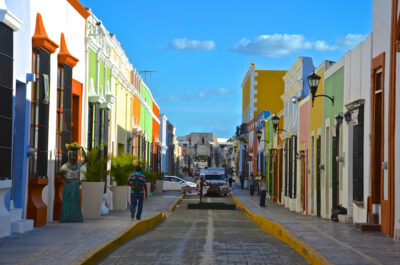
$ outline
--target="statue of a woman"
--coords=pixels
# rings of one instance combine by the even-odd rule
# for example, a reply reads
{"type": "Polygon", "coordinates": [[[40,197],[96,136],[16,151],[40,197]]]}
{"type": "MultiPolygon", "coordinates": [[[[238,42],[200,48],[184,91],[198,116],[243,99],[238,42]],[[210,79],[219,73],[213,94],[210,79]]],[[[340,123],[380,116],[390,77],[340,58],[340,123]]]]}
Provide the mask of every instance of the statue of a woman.
{"type": "Polygon", "coordinates": [[[80,204],[80,193],[78,180],[79,176],[79,171],[82,165],[86,163],[87,157],[85,150],[77,144],[70,144],[72,145],[67,145],[69,162],[65,163],[59,170],[59,174],[65,181],[63,189],[63,199],[59,222],[83,222],[83,218],[81,209],[80,204]],[[78,156],[78,151],[82,149],[83,160],[77,162],[78,156]]]}

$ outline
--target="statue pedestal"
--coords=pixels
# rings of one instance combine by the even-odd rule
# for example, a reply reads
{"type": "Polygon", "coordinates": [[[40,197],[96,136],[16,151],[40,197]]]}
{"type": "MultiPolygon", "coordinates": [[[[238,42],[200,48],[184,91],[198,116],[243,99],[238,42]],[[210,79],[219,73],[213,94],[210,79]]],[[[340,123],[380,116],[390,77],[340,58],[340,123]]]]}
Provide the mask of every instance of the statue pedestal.
{"type": "Polygon", "coordinates": [[[47,224],[47,205],[43,202],[42,197],[42,191],[44,187],[48,185],[48,178],[29,178],[28,189],[28,194],[27,215],[27,219],[34,219],[34,227],[38,227],[43,226],[47,224]]]}
{"type": "Polygon", "coordinates": [[[63,178],[59,177],[55,177],[55,194],[54,198],[53,215],[53,219],[54,221],[58,221],[60,216],[62,206],[63,194],[63,190],[64,182],[63,178]]]}
{"type": "Polygon", "coordinates": [[[5,196],[7,192],[12,186],[12,181],[9,179],[5,180],[0,180],[0,238],[3,237],[7,236],[11,234],[11,218],[10,214],[5,205],[5,196]]]}

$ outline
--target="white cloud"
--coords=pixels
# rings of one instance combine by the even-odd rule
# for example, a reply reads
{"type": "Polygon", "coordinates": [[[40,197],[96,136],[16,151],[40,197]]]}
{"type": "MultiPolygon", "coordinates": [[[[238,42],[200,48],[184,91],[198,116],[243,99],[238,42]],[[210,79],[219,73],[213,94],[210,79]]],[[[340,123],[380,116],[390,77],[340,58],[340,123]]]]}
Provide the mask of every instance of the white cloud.
{"type": "Polygon", "coordinates": [[[189,40],[185,38],[180,38],[182,39],[174,39],[170,45],[168,45],[168,48],[176,50],[183,50],[202,51],[210,51],[215,49],[215,42],[211,40],[206,41],[190,40],[189,40]]]}
{"type": "Polygon", "coordinates": [[[303,35],[293,34],[276,34],[272,35],[262,35],[258,36],[251,40],[244,39],[240,40],[238,44],[234,46],[232,50],[241,53],[251,55],[261,55],[272,58],[283,57],[293,53],[299,52],[303,50],[312,48],[312,43],[306,39],[303,35]]]}
{"type": "Polygon", "coordinates": [[[326,51],[330,51],[337,50],[338,47],[334,45],[330,45],[324,41],[315,41],[313,44],[313,49],[316,51],[322,52],[326,51]]]}
{"type": "Polygon", "coordinates": [[[365,39],[367,35],[361,34],[352,34],[350,33],[343,37],[339,37],[336,41],[336,45],[345,48],[353,48],[356,46],[365,39]]]}
{"type": "Polygon", "coordinates": [[[353,48],[365,39],[366,35],[360,34],[348,34],[343,37],[339,37],[332,45],[323,40],[311,41],[306,39],[303,35],[297,34],[276,34],[272,35],[260,35],[251,40],[245,39],[240,40],[231,50],[244,54],[251,55],[260,55],[271,58],[284,57],[294,53],[298,53],[307,50],[313,50],[319,52],[336,51],[334,50],[353,48]]]}

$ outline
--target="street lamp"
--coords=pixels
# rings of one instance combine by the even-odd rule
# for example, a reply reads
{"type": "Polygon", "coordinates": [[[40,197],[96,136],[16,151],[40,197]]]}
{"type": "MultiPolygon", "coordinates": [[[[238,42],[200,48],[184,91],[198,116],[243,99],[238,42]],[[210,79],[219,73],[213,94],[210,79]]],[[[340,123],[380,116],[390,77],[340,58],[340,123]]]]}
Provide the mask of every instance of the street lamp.
{"type": "Polygon", "coordinates": [[[262,132],[261,130],[257,130],[256,135],[257,133],[257,138],[259,143],[261,138],[262,132]]]}
{"type": "Polygon", "coordinates": [[[352,115],[351,111],[347,111],[344,115],[345,121],[348,123],[351,121],[352,115]]]}
{"type": "Polygon", "coordinates": [[[336,123],[337,127],[341,127],[339,126],[341,125],[343,120],[343,116],[340,114],[339,114],[334,118],[336,119],[336,123]]]}
{"type": "Polygon", "coordinates": [[[274,114],[271,118],[273,127],[276,134],[277,131],[283,131],[287,132],[287,131],[283,129],[279,129],[278,127],[279,123],[279,119],[281,119],[276,115],[274,114]]]}
{"type": "Polygon", "coordinates": [[[322,94],[320,95],[316,95],[317,90],[319,82],[321,78],[321,77],[314,73],[314,70],[313,73],[307,77],[310,89],[310,91],[312,95],[312,105],[313,107],[314,99],[317,97],[326,97],[330,99],[333,105],[334,105],[334,97],[331,97],[327,95],[322,94]]]}

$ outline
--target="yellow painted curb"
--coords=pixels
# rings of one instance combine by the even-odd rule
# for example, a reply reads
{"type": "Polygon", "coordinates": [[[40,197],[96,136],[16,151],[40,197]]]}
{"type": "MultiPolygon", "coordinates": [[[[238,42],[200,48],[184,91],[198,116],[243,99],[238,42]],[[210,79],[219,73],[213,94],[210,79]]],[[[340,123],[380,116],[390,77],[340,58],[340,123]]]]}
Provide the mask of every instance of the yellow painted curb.
{"type": "Polygon", "coordinates": [[[272,221],[262,216],[253,213],[242,204],[235,196],[231,194],[231,197],[239,207],[245,212],[247,216],[257,224],[261,229],[277,238],[288,245],[305,258],[309,262],[312,264],[319,265],[325,264],[326,265],[334,265],[327,258],[313,248],[308,244],[299,238],[292,232],[287,228],[281,224],[272,221]]]}
{"type": "Polygon", "coordinates": [[[168,211],[169,212],[173,212],[178,204],[181,202],[184,197],[184,195],[181,195],[174,203],[170,208],[168,211]]]}
{"type": "Polygon", "coordinates": [[[72,264],[76,265],[85,265],[94,264],[101,260],[105,256],[126,242],[134,237],[139,235],[151,229],[160,223],[165,217],[164,213],[160,212],[160,213],[152,217],[138,222],[130,225],[121,235],[109,242],[104,244],[96,249],[89,252],[77,261],[72,264]]]}

